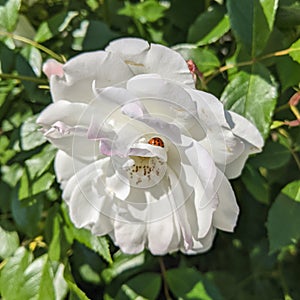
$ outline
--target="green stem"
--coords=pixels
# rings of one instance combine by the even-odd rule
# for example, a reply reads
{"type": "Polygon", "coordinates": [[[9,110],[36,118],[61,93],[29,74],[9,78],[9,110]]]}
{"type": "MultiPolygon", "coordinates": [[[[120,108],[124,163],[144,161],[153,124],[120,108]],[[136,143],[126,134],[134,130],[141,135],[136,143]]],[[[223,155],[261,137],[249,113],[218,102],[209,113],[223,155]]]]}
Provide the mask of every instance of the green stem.
{"type": "Polygon", "coordinates": [[[12,33],[0,31],[0,35],[12,38],[12,39],[17,40],[30,45],[46,53],[58,61],[62,63],[66,62],[65,61],[64,57],[60,55],[57,54],[48,48],[34,41],[29,39],[12,33]]]}
{"type": "Polygon", "coordinates": [[[33,77],[20,75],[16,75],[3,73],[0,73],[0,78],[3,79],[12,79],[28,81],[34,82],[40,84],[47,84],[48,82],[47,80],[33,77]]]}
{"type": "MultiPolygon", "coordinates": [[[[234,64],[226,65],[221,67],[217,70],[209,77],[207,78],[206,83],[207,83],[219,74],[224,72],[228,70],[236,67],[240,67],[254,64],[254,63],[258,62],[274,57],[278,57],[287,55],[292,52],[295,52],[300,51],[300,48],[289,48],[283,50],[270,53],[257,58],[254,58],[248,61],[238,63],[234,64]]],[[[205,73],[204,76],[205,78],[205,73]]]]}
{"type": "Polygon", "coordinates": [[[166,270],[163,259],[162,257],[159,257],[159,261],[162,277],[163,279],[164,293],[166,300],[172,300],[172,299],[169,293],[169,290],[166,277],[166,270]]]}

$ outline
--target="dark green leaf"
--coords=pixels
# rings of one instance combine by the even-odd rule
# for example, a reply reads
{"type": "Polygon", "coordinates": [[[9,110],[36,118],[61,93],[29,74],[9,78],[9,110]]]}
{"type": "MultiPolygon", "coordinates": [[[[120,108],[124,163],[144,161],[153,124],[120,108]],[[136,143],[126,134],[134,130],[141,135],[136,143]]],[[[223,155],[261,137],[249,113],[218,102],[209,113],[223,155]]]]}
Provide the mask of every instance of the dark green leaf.
{"type": "Polygon", "coordinates": [[[226,87],[221,97],[221,101],[223,102],[226,109],[234,111],[239,114],[242,115],[255,124],[264,137],[268,136],[272,116],[276,104],[277,94],[277,87],[271,74],[263,65],[257,64],[252,66],[251,73],[247,73],[243,71],[239,72],[226,87]]]}
{"type": "Polygon", "coordinates": [[[283,56],[285,57],[281,57],[277,58],[276,63],[276,68],[279,75],[282,90],[285,91],[287,88],[295,86],[299,83],[300,65],[300,64],[295,61],[294,61],[288,56],[283,56]]]}
{"type": "Polygon", "coordinates": [[[279,2],[280,6],[279,5],[278,12],[276,18],[276,25],[280,28],[289,29],[287,28],[292,28],[300,24],[300,3],[293,0],[291,3],[286,4],[282,4],[283,0],[279,2]]]}
{"type": "Polygon", "coordinates": [[[205,45],[210,44],[215,42],[223,36],[230,28],[229,19],[223,6],[218,6],[214,5],[211,10],[205,12],[198,17],[194,23],[190,26],[188,34],[188,42],[195,43],[200,46],[201,45],[205,45]]]}
{"type": "Polygon", "coordinates": [[[136,276],[128,281],[122,285],[121,289],[117,295],[116,300],[136,299],[138,297],[142,297],[149,300],[153,299],[157,299],[157,297],[161,288],[161,275],[154,273],[143,273],[136,276]]]}
{"type": "Polygon", "coordinates": [[[7,258],[11,256],[16,250],[19,246],[19,239],[18,235],[16,231],[12,231],[4,229],[1,225],[0,228],[0,257],[3,258],[7,258]]]}
{"type": "Polygon", "coordinates": [[[300,237],[300,217],[299,219],[300,211],[300,181],[294,181],[283,188],[281,192],[273,204],[269,212],[267,224],[268,234],[270,245],[270,252],[273,252],[279,250],[283,247],[297,242],[300,237]]]}
{"type": "Polygon", "coordinates": [[[28,200],[19,201],[15,191],[12,194],[12,213],[14,220],[18,227],[20,231],[25,233],[31,237],[33,237],[38,234],[39,230],[39,223],[43,207],[43,202],[39,201],[26,201],[28,200]]]}
{"type": "Polygon", "coordinates": [[[202,274],[196,270],[192,268],[179,268],[177,269],[171,269],[167,271],[166,276],[169,287],[172,292],[176,298],[185,299],[190,299],[197,300],[195,299],[204,300],[218,300],[223,298],[219,293],[216,287],[210,281],[206,280],[202,274]]]}
{"type": "Polygon", "coordinates": [[[278,4],[278,0],[254,0],[250,1],[246,0],[228,0],[226,3],[232,29],[244,45],[253,58],[262,52],[268,41],[269,36],[272,31],[276,12],[278,4]]]}
{"type": "Polygon", "coordinates": [[[290,161],[291,155],[290,150],[281,144],[277,142],[268,141],[264,147],[263,152],[257,155],[253,158],[251,160],[251,164],[252,164],[257,167],[263,167],[267,169],[276,169],[281,167],[288,163],[289,159],[290,161]]]}
{"type": "Polygon", "coordinates": [[[259,172],[259,171],[249,164],[247,164],[243,172],[242,176],[242,180],[250,194],[258,201],[264,204],[268,204],[269,203],[270,193],[269,187],[266,180],[259,172]]]}
{"type": "Polygon", "coordinates": [[[99,237],[94,235],[88,230],[84,229],[80,229],[74,228],[73,232],[74,236],[74,238],[87,247],[91,249],[102,256],[108,263],[111,263],[112,261],[109,249],[109,245],[107,240],[106,237],[99,237]]]}
{"type": "Polygon", "coordinates": [[[112,40],[118,37],[119,35],[111,30],[106,24],[100,21],[96,21],[92,20],[93,21],[90,21],[86,32],[85,35],[82,46],[82,49],[86,51],[91,50],[102,49],[112,40]]]}
{"type": "Polygon", "coordinates": [[[64,273],[64,277],[67,283],[71,293],[72,298],[70,299],[86,300],[90,300],[83,291],[79,288],[75,282],[69,266],[69,265],[65,268],[64,273]],[[74,296],[75,294],[75,298],[73,298],[74,296]]]}

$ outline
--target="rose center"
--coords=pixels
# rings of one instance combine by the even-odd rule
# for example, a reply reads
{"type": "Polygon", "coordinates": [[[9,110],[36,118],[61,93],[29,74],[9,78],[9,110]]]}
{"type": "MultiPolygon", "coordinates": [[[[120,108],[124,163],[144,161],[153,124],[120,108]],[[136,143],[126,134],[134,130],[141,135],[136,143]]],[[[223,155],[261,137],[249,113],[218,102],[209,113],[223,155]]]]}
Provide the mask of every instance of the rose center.
{"type": "Polygon", "coordinates": [[[167,169],[167,163],[160,158],[156,157],[151,157],[131,156],[131,164],[125,167],[124,170],[126,171],[131,186],[139,188],[148,188],[155,185],[161,181],[164,176],[167,169]]]}

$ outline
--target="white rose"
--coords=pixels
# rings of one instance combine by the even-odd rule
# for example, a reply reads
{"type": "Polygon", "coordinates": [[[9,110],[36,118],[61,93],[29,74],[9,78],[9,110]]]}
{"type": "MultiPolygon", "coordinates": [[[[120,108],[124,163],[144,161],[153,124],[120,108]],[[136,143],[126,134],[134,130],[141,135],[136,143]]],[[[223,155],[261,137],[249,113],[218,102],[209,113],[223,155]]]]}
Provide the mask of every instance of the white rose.
{"type": "Polygon", "coordinates": [[[55,170],[63,191],[63,198],[68,205],[71,218],[76,226],[86,228],[96,235],[108,234],[124,253],[138,253],[147,248],[154,254],[161,255],[178,250],[190,254],[207,251],[211,246],[217,229],[232,232],[235,226],[239,211],[234,194],[228,179],[239,176],[249,154],[259,152],[264,143],[257,129],[246,119],[232,112],[225,111],[220,101],[210,94],[194,89],[193,78],[184,59],[177,53],[166,47],[149,43],[140,39],[121,39],[113,42],[103,51],[81,54],[63,65],[52,60],[45,63],[44,70],[50,80],[50,88],[54,103],[48,106],[41,114],[37,121],[43,128],[46,138],[59,149],[55,162],[55,170]]]}

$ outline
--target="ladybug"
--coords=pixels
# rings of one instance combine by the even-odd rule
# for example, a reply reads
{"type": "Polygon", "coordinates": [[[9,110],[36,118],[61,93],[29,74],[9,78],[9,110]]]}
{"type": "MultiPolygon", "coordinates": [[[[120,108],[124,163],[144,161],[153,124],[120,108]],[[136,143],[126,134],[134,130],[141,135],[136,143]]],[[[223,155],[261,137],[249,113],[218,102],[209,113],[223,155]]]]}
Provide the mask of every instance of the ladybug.
{"type": "Polygon", "coordinates": [[[148,144],[155,146],[158,146],[164,148],[164,143],[162,139],[158,137],[155,137],[151,138],[148,142],[148,144]]]}

